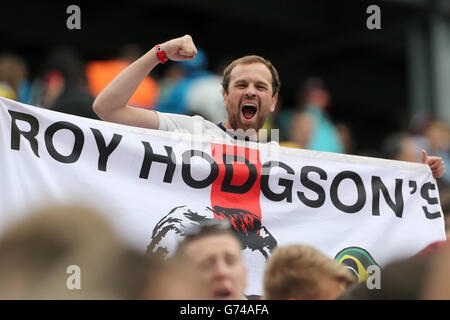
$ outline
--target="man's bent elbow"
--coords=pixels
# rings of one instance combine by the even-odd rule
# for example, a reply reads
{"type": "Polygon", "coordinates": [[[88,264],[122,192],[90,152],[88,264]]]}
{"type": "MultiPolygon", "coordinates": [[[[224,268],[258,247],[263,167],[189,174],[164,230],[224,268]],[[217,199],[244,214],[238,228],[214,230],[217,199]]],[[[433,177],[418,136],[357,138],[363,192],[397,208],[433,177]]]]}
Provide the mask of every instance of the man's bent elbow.
{"type": "Polygon", "coordinates": [[[93,103],[92,107],[94,112],[95,112],[100,119],[105,120],[106,120],[105,118],[107,117],[107,113],[105,109],[104,104],[101,103],[97,101],[97,98],[93,103]]]}

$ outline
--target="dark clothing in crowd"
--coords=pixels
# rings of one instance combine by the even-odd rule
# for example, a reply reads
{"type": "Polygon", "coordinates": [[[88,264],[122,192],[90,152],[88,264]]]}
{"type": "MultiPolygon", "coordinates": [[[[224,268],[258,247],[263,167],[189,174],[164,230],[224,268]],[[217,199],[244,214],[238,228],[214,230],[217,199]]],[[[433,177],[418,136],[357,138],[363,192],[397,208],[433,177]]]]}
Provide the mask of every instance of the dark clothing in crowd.
{"type": "Polygon", "coordinates": [[[60,112],[79,116],[94,119],[99,119],[93,110],[92,106],[94,99],[90,94],[83,90],[79,88],[66,88],[63,92],[58,98],[54,104],[51,108],[52,110],[60,112]]]}

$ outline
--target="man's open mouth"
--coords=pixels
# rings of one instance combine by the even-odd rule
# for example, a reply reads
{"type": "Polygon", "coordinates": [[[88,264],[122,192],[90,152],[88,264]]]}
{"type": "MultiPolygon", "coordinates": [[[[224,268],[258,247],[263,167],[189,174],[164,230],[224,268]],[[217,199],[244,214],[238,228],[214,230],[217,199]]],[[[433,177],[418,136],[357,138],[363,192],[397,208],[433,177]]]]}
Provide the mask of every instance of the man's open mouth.
{"type": "Polygon", "coordinates": [[[255,115],[257,111],[257,105],[248,103],[243,105],[241,110],[242,110],[243,117],[248,120],[251,120],[255,115]]]}

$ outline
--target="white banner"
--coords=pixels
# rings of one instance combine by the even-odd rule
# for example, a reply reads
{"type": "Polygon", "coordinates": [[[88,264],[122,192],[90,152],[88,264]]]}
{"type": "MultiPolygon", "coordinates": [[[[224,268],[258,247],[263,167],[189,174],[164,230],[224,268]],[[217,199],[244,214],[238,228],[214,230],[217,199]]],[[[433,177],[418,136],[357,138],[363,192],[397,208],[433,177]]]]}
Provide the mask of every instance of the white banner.
{"type": "Polygon", "coordinates": [[[286,148],[269,149],[268,145],[252,143],[248,148],[241,146],[228,146],[215,142],[188,139],[188,135],[178,136],[171,133],[124,126],[72,116],[18,103],[0,97],[0,231],[32,209],[51,203],[88,203],[101,210],[125,240],[142,251],[150,250],[172,254],[178,240],[178,230],[202,220],[220,218],[229,220],[239,232],[243,245],[243,252],[248,271],[247,295],[261,295],[264,264],[274,247],[295,243],[309,244],[331,257],[346,264],[362,277],[368,265],[376,264],[382,267],[391,261],[413,255],[434,241],[445,239],[444,225],[436,183],[428,166],[422,164],[286,148]],[[224,154],[235,156],[224,164],[224,154]]]}

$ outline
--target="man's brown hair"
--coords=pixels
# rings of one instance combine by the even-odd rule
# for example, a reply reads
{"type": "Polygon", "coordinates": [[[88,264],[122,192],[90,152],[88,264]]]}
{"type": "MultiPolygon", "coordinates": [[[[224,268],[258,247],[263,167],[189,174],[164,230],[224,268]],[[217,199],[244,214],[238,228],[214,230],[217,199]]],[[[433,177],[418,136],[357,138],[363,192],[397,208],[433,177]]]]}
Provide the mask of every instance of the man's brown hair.
{"type": "Polygon", "coordinates": [[[231,71],[239,64],[243,64],[262,63],[268,68],[271,73],[272,77],[272,96],[279,92],[281,84],[279,78],[278,72],[271,62],[267,60],[262,57],[255,55],[248,55],[235,60],[230,63],[224,70],[223,74],[222,87],[228,95],[228,91],[231,71]]]}
{"type": "Polygon", "coordinates": [[[233,231],[231,224],[224,220],[218,219],[211,220],[207,220],[193,226],[186,231],[183,239],[178,245],[174,257],[176,259],[183,257],[186,251],[187,246],[191,243],[197,240],[212,236],[228,235],[235,239],[240,244],[239,238],[237,236],[235,231],[233,231]]]}
{"type": "Polygon", "coordinates": [[[272,300],[281,299],[298,298],[311,299],[320,295],[326,289],[321,286],[321,280],[327,277],[339,281],[345,288],[356,280],[346,268],[314,248],[309,246],[295,244],[277,248],[272,252],[272,256],[267,262],[264,274],[264,298],[272,300]]]}

